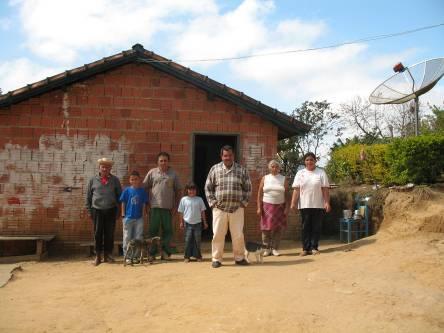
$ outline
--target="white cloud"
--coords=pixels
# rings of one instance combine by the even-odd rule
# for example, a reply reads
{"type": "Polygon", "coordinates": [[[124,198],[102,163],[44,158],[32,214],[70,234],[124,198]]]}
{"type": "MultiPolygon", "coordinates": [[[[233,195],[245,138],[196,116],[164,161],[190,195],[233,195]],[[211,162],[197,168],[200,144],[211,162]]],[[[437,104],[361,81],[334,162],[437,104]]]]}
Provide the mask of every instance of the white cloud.
{"type": "Polygon", "coordinates": [[[27,84],[39,81],[49,76],[54,75],[63,71],[63,68],[49,67],[40,66],[25,58],[20,58],[15,60],[4,62],[0,64],[0,87],[3,93],[25,86],[27,84]]]}
{"type": "Polygon", "coordinates": [[[110,47],[127,49],[129,44],[139,41],[149,42],[156,33],[164,29],[169,29],[175,26],[173,18],[182,15],[196,15],[203,12],[208,13],[214,12],[216,8],[212,0],[198,0],[185,2],[180,0],[146,0],[130,1],[99,0],[91,1],[87,0],[67,1],[33,0],[25,0],[17,3],[20,7],[20,15],[23,27],[27,37],[26,45],[35,54],[52,61],[69,64],[76,60],[79,53],[110,47]]]}
{"type": "Polygon", "coordinates": [[[249,53],[257,47],[263,47],[265,42],[269,39],[268,31],[263,20],[265,16],[273,10],[273,3],[269,1],[246,0],[236,8],[224,14],[220,14],[219,12],[207,13],[195,17],[185,24],[180,27],[180,31],[174,36],[170,42],[170,48],[177,58],[181,60],[200,59],[231,57],[240,55],[244,53],[249,53]]]}

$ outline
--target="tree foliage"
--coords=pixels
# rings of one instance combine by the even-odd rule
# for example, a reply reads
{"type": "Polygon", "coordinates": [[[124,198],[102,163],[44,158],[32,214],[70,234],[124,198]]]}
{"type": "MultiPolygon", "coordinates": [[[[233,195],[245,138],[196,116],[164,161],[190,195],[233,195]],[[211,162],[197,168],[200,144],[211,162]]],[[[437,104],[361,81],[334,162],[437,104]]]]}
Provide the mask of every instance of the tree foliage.
{"type": "Polygon", "coordinates": [[[341,135],[342,128],[339,115],[331,111],[330,104],[326,101],[316,102],[305,101],[301,106],[293,111],[291,116],[297,120],[311,126],[311,130],[306,135],[293,137],[279,141],[278,146],[278,156],[282,163],[283,167],[283,172],[292,177],[296,172],[298,167],[301,163],[302,157],[306,152],[312,152],[318,157],[322,146],[325,145],[324,138],[328,135],[333,134],[337,136],[341,135]]]}
{"type": "Polygon", "coordinates": [[[439,107],[435,105],[429,105],[430,110],[432,111],[432,115],[429,115],[425,116],[421,123],[421,133],[427,134],[434,133],[444,133],[444,105],[440,107],[439,107]]]}

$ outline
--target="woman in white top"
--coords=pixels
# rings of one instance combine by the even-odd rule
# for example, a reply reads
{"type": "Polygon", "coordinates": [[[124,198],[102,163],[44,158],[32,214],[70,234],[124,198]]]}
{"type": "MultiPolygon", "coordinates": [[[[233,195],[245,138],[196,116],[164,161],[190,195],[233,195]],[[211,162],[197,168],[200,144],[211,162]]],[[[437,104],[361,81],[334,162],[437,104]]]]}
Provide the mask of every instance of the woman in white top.
{"type": "Polygon", "coordinates": [[[303,249],[301,256],[319,253],[318,246],[321,228],[321,223],[324,213],[330,211],[329,183],[328,178],[324,170],[316,167],[316,156],[310,152],[304,155],[304,159],[305,169],[299,170],[296,175],[292,186],[294,189],[291,204],[291,209],[295,209],[299,201],[299,208],[301,216],[302,230],[302,243],[303,249]]]}
{"type": "Polygon", "coordinates": [[[278,250],[281,237],[282,231],[286,226],[286,222],[289,209],[289,189],[288,182],[284,176],[279,173],[281,168],[279,163],[275,160],[271,160],[268,165],[270,173],[262,177],[258,190],[257,201],[257,213],[261,218],[260,225],[262,233],[262,241],[268,247],[265,253],[266,256],[272,254],[278,257],[279,253],[278,250]]]}

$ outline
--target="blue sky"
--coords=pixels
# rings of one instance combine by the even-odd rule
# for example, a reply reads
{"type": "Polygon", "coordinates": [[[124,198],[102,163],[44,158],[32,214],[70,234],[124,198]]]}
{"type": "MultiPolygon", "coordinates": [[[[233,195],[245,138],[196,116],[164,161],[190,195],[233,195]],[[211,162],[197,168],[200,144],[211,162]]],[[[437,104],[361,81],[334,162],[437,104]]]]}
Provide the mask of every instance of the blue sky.
{"type": "MultiPolygon", "coordinates": [[[[130,1],[88,0],[67,1],[61,0],[12,0],[0,2],[0,87],[6,92],[55,74],[131,48],[133,44],[140,43],[147,49],[178,62],[218,81],[224,83],[284,112],[290,112],[306,100],[328,100],[335,107],[358,96],[366,98],[376,86],[391,75],[393,65],[400,61],[408,66],[430,58],[444,57],[444,26],[397,37],[317,51],[216,62],[186,62],[182,60],[228,57],[320,47],[369,37],[406,31],[422,27],[444,23],[444,1],[436,0],[410,1],[392,1],[380,0],[366,1],[298,0],[276,1],[247,0],[243,1],[189,0],[134,0],[130,1]]],[[[432,91],[421,97],[421,101],[442,105],[444,101],[444,82],[440,82],[432,91]]]]}

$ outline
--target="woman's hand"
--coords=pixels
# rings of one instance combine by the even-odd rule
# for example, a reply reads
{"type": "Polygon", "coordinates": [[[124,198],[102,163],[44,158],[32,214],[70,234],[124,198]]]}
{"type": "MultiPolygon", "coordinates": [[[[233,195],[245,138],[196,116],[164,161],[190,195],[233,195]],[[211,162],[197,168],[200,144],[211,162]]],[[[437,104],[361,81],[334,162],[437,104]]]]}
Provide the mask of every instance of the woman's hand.
{"type": "Polygon", "coordinates": [[[179,225],[180,229],[182,229],[183,231],[184,227],[184,223],[182,220],[179,225]]]}
{"type": "Polygon", "coordinates": [[[288,205],[287,205],[284,210],[284,214],[287,218],[289,214],[289,209],[290,209],[288,205]]]}
{"type": "Polygon", "coordinates": [[[325,202],[324,204],[324,208],[327,213],[331,211],[331,207],[329,202],[325,202]]]}
{"type": "Polygon", "coordinates": [[[257,210],[257,215],[260,216],[261,216],[262,212],[262,211],[261,207],[258,207],[257,210]]]}

